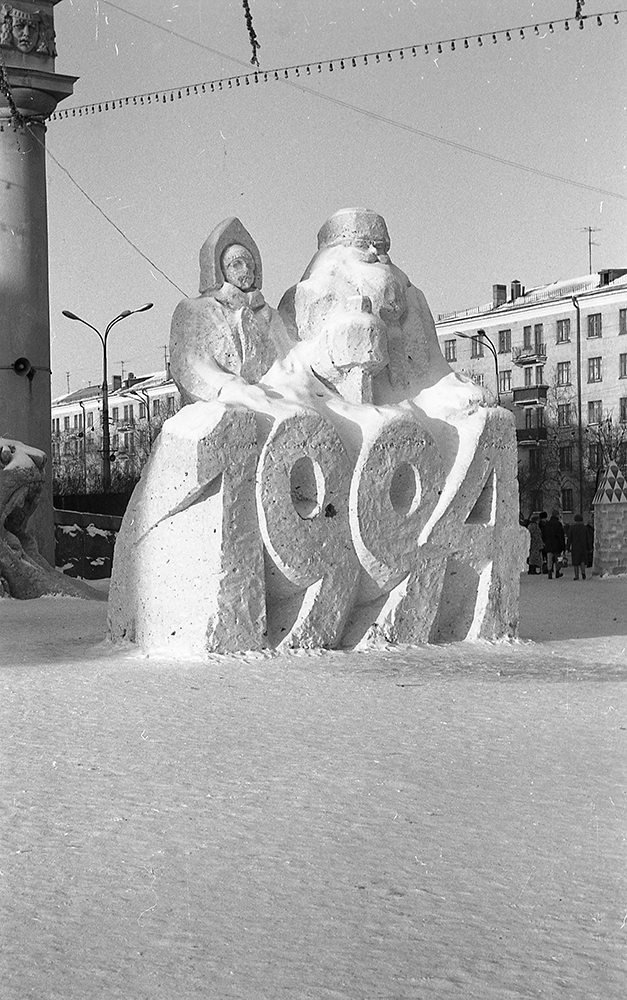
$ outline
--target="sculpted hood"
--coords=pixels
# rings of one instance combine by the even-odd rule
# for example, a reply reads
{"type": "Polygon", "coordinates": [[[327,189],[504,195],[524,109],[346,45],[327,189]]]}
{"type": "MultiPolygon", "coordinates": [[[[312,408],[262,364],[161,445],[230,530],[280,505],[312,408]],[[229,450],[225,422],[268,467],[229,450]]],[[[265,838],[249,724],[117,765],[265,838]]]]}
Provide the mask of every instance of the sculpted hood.
{"type": "Polygon", "coordinates": [[[211,294],[221,288],[226,281],[221,266],[221,259],[224,252],[230,245],[237,244],[245,247],[252,255],[255,266],[255,279],[252,288],[260,291],[262,284],[262,265],[260,252],[254,240],[250,234],[236,217],[230,217],[220,223],[211,233],[201,248],[199,256],[200,268],[200,276],[199,291],[201,295],[211,294]]]}

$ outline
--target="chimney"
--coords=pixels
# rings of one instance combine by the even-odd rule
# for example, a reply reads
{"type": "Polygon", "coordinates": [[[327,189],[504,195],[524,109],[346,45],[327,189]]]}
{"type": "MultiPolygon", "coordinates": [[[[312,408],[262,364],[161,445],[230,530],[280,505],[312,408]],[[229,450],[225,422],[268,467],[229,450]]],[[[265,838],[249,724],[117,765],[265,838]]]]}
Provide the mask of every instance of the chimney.
{"type": "Polygon", "coordinates": [[[524,289],[519,280],[515,278],[511,283],[511,287],[510,300],[513,302],[518,298],[524,295],[524,289]]]}
{"type": "Polygon", "coordinates": [[[125,383],[126,387],[129,388],[135,383],[136,379],[134,373],[135,372],[129,372],[125,383]]]}
{"type": "Polygon", "coordinates": [[[495,284],[492,286],[493,304],[493,308],[497,308],[507,302],[507,289],[506,285],[499,284],[495,284]]]}
{"type": "Polygon", "coordinates": [[[113,391],[120,390],[122,386],[122,375],[113,375],[113,391]]]}

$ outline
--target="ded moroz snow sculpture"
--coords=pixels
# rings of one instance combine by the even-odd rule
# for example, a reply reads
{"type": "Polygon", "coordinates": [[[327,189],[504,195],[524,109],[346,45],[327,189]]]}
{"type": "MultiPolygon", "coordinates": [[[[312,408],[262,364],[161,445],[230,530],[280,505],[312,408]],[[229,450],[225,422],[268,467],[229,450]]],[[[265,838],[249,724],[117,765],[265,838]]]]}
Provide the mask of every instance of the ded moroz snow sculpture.
{"type": "Polygon", "coordinates": [[[514,636],[517,628],[518,580],[525,550],[524,531],[519,528],[513,419],[506,410],[486,405],[482,391],[471,381],[452,372],[439,350],[433,319],[423,294],[389,258],[390,240],[384,219],[368,209],[343,209],[320,229],[317,251],[300,281],[285,293],[277,311],[266,304],[261,292],[261,259],[255,241],[236,218],[218,225],[201,250],[200,297],[181,301],[171,321],[171,369],[187,406],[166,422],[127,511],[116,548],[109,602],[109,630],[113,641],[130,640],[147,652],[201,658],[211,653],[302,647],[351,648],[375,642],[414,643],[514,636]]]}

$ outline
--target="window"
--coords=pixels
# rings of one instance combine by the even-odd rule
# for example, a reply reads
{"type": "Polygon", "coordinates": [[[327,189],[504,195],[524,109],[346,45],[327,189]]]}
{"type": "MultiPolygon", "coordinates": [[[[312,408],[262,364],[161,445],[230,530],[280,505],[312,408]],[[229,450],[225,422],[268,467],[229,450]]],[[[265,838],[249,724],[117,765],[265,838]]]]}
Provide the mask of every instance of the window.
{"type": "Polygon", "coordinates": [[[587,318],[588,328],[588,339],[601,337],[602,333],[602,328],[601,313],[589,314],[587,318]]]}
{"type": "Polygon", "coordinates": [[[485,385],[485,376],[482,374],[471,373],[470,377],[477,386],[484,387],[485,385]]]}
{"type": "Polygon", "coordinates": [[[545,416],[543,407],[538,407],[536,410],[536,425],[539,427],[545,427],[545,421],[544,416],[545,416]]]}
{"type": "Polygon", "coordinates": [[[560,471],[567,471],[572,470],[573,449],[572,445],[568,445],[559,448],[559,465],[560,471]]]}
{"type": "Polygon", "coordinates": [[[619,309],[619,335],[627,335],[627,309],[619,309]]]}
{"type": "Polygon", "coordinates": [[[167,405],[167,410],[168,414],[173,414],[175,411],[175,398],[173,395],[169,395],[166,397],[167,405]]]}
{"type": "Polygon", "coordinates": [[[588,458],[589,465],[591,469],[595,470],[601,467],[603,457],[602,446],[598,443],[593,443],[589,445],[588,458]]]}
{"type": "Polygon", "coordinates": [[[533,385],[533,368],[530,366],[524,368],[524,383],[525,387],[529,387],[533,385]]]}
{"type": "Polygon", "coordinates": [[[523,326],[523,348],[531,348],[532,344],[531,343],[532,326],[523,326]]]}
{"type": "Polygon", "coordinates": [[[69,431],[70,429],[70,417],[65,415],[64,420],[64,431],[69,431]]]}
{"type": "Polygon", "coordinates": [[[498,353],[509,353],[511,350],[511,329],[507,329],[498,331],[498,353]]]}
{"type": "Polygon", "coordinates": [[[544,367],[540,365],[535,367],[535,383],[537,386],[543,384],[544,372],[544,367]]]}
{"type": "Polygon", "coordinates": [[[60,418],[57,418],[53,419],[52,424],[53,433],[58,434],[60,433],[60,418]]]}
{"type": "Polygon", "coordinates": [[[588,423],[591,424],[600,423],[602,419],[602,400],[588,401],[588,423]]]}
{"type": "Polygon", "coordinates": [[[565,343],[570,341],[570,319],[557,320],[557,326],[556,343],[565,343]]]}
{"type": "Polygon", "coordinates": [[[541,350],[543,346],[543,324],[535,324],[534,329],[534,343],[537,350],[541,350]]]}
{"type": "Polygon", "coordinates": [[[627,423],[627,397],[621,397],[619,400],[619,419],[620,423],[627,423]]]}
{"type": "Polygon", "coordinates": [[[537,511],[541,511],[544,506],[544,500],[542,490],[537,490],[539,491],[534,491],[531,495],[531,504],[533,509],[537,511]]]}
{"type": "Polygon", "coordinates": [[[588,383],[602,381],[601,364],[602,360],[600,356],[596,357],[588,358],[588,383]]]}
{"type": "Polygon", "coordinates": [[[133,432],[127,432],[123,434],[123,447],[125,451],[129,454],[134,454],[135,448],[135,443],[134,436],[133,432]]]}
{"type": "Polygon", "coordinates": [[[618,456],[618,463],[622,470],[626,469],[627,463],[627,441],[623,441],[619,443],[618,456]]]}
{"type": "Polygon", "coordinates": [[[445,359],[449,362],[453,362],[457,360],[456,349],[456,339],[451,339],[444,342],[445,354],[445,359]]]}
{"type": "Polygon", "coordinates": [[[153,417],[158,417],[160,413],[160,399],[155,399],[152,403],[152,413],[153,417]]]}
{"type": "Polygon", "coordinates": [[[569,361],[557,363],[557,384],[561,386],[571,384],[571,362],[569,361]]]}
{"type": "Polygon", "coordinates": [[[124,423],[132,423],[134,418],[134,409],[133,404],[124,405],[124,423]]]}
{"type": "Polygon", "coordinates": [[[528,406],[525,410],[525,429],[530,429],[536,426],[534,419],[534,409],[528,406]]]}
{"type": "Polygon", "coordinates": [[[568,512],[572,512],[573,508],[573,490],[570,488],[566,488],[561,490],[561,506],[563,511],[568,512]]]}
{"type": "Polygon", "coordinates": [[[541,466],[541,453],[540,449],[535,449],[535,448],[530,451],[529,456],[529,467],[530,471],[536,472],[540,470],[541,466]]]}
{"type": "Polygon", "coordinates": [[[571,403],[566,403],[564,404],[559,404],[557,409],[558,411],[558,427],[566,427],[571,426],[571,403]]]}
{"type": "Polygon", "coordinates": [[[504,370],[499,373],[499,391],[503,393],[511,391],[511,370],[504,370]]]}
{"type": "Polygon", "coordinates": [[[80,414],[75,414],[73,420],[73,425],[75,430],[80,430],[82,423],[80,414]]]}
{"type": "Polygon", "coordinates": [[[87,420],[87,428],[93,428],[94,421],[94,417],[93,412],[89,412],[86,416],[87,420]]]}
{"type": "Polygon", "coordinates": [[[627,353],[623,353],[619,355],[619,378],[627,378],[627,353]]]}
{"type": "Polygon", "coordinates": [[[485,349],[484,344],[480,337],[474,337],[471,341],[471,358],[479,358],[484,357],[484,351],[485,349]]]}
{"type": "Polygon", "coordinates": [[[112,422],[117,423],[119,419],[119,406],[118,408],[117,406],[112,408],[111,413],[111,418],[112,422]]]}
{"type": "Polygon", "coordinates": [[[146,404],[142,403],[139,403],[139,419],[142,420],[146,419],[146,404]]]}

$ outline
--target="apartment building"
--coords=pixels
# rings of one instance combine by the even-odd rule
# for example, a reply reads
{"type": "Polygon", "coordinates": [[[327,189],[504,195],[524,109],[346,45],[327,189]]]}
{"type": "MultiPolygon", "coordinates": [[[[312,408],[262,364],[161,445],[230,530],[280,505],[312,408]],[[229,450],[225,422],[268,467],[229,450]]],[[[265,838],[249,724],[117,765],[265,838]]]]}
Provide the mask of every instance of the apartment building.
{"type": "Polygon", "coordinates": [[[627,463],[627,268],[607,270],[526,290],[517,279],[508,286],[494,284],[491,302],[471,309],[438,315],[435,324],[442,351],[453,369],[468,375],[486,388],[488,395],[515,413],[519,458],[519,479],[532,487],[526,499],[529,507],[536,509],[559,505],[567,521],[577,512],[587,513],[593,488],[610,449],[618,462],[627,463]]]}
{"type": "MultiPolygon", "coordinates": [[[[125,378],[114,374],[108,393],[110,451],[115,468],[123,470],[131,466],[141,466],[147,457],[150,447],[164,420],[180,409],[180,397],[176,386],[168,371],[137,377],[132,372],[125,378]]],[[[100,385],[85,387],[53,399],[51,409],[52,431],[52,456],[53,474],[57,480],[74,468],[74,485],[79,486],[82,477],[82,492],[98,491],[97,479],[102,460],[102,389],[100,385]]]]}

